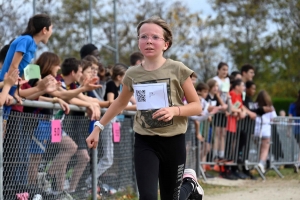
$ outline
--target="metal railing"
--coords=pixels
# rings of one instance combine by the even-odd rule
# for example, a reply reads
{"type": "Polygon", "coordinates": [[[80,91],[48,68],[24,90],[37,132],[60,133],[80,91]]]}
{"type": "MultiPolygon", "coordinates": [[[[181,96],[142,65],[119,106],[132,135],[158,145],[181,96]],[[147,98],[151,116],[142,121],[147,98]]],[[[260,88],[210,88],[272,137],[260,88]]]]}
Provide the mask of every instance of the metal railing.
{"type": "MultiPolygon", "coordinates": [[[[59,112],[60,106],[52,103],[25,100],[22,106],[33,107],[31,113],[16,112],[6,113],[0,107],[0,200],[16,199],[17,195],[29,195],[30,199],[41,194],[44,200],[49,199],[96,199],[99,192],[103,199],[114,199],[115,195],[129,190],[137,192],[133,159],[134,144],[133,119],[134,112],[123,111],[123,117],[118,117],[120,128],[121,137],[120,141],[113,141],[112,127],[116,125],[114,120],[106,126],[100,137],[98,149],[92,150],[87,149],[85,142],[93,123],[84,115],[85,109],[71,105],[72,114],[64,116],[59,112]],[[61,142],[51,143],[51,123],[53,119],[61,120],[62,130],[61,142]],[[41,108],[52,109],[54,114],[37,114],[41,108]]],[[[236,121],[221,114],[217,114],[210,119],[197,123],[190,118],[186,135],[186,149],[187,155],[186,168],[192,168],[206,180],[204,165],[217,166],[242,166],[256,169],[264,180],[264,174],[259,166],[262,142],[264,141],[260,134],[256,134],[256,121],[248,118],[236,121]],[[198,134],[202,135],[201,142],[198,134]]],[[[298,164],[300,133],[300,118],[276,117],[270,124],[270,148],[267,169],[274,169],[279,176],[283,177],[277,167],[281,165],[298,164]]],[[[102,109],[102,114],[107,110],[102,109]]]]}

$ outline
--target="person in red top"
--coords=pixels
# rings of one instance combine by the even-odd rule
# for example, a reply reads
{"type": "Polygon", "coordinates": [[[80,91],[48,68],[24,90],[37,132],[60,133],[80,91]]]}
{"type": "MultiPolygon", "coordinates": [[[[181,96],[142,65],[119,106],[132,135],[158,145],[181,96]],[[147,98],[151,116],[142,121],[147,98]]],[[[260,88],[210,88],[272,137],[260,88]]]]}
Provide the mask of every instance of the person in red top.
{"type": "MultiPolygon", "coordinates": [[[[245,118],[246,114],[246,110],[243,107],[242,92],[244,91],[244,87],[245,87],[243,82],[241,79],[237,79],[232,82],[231,89],[229,93],[232,104],[231,108],[231,112],[227,117],[227,124],[226,128],[227,132],[226,136],[225,153],[225,158],[229,161],[234,161],[235,159],[235,152],[237,151],[237,147],[236,142],[238,138],[236,133],[237,131],[237,120],[244,118],[245,118]]],[[[234,179],[238,179],[238,177],[233,174],[232,171],[231,167],[227,166],[224,167],[226,168],[222,170],[221,175],[222,177],[233,180],[234,179]]]]}
{"type": "Polygon", "coordinates": [[[229,94],[231,98],[232,106],[231,111],[232,111],[231,115],[227,116],[228,123],[226,128],[228,132],[232,133],[236,133],[237,126],[237,119],[242,118],[244,118],[246,114],[245,109],[243,109],[243,107],[242,92],[243,92],[245,87],[243,82],[241,79],[237,79],[232,82],[231,90],[229,93],[229,94]]]}

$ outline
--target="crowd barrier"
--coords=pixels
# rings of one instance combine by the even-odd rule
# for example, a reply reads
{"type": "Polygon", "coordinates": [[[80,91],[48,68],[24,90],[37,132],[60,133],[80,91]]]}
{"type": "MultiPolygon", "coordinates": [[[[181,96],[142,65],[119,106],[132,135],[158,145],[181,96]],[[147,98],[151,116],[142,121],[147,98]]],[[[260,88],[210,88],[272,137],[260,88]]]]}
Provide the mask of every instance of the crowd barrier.
{"type": "Polygon", "coordinates": [[[236,121],[236,132],[230,132],[230,124],[232,119],[226,117],[226,124],[224,121],[225,117],[220,114],[211,117],[211,120],[201,121],[198,133],[195,129],[195,124],[194,120],[189,120],[189,127],[186,134],[188,159],[187,160],[187,167],[193,167],[206,181],[206,177],[204,172],[206,166],[217,166],[217,170],[222,166],[237,166],[241,170],[243,166],[246,169],[255,169],[261,177],[261,178],[265,180],[265,174],[270,170],[274,170],[283,179],[283,175],[278,170],[280,166],[291,165],[299,165],[300,149],[299,150],[300,138],[300,117],[276,117],[268,124],[261,121],[257,124],[257,122],[249,117],[236,121]],[[262,143],[268,143],[270,146],[264,172],[259,165],[260,161],[260,156],[263,152],[262,147],[262,143]],[[269,125],[270,139],[266,140],[267,138],[262,135],[262,129],[263,125],[269,125]],[[213,151],[222,149],[224,157],[221,160],[213,151]],[[195,139],[197,134],[201,134],[203,137],[203,141],[195,139]]]}
{"type": "MultiPolygon", "coordinates": [[[[133,191],[137,192],[133,159],[134,133],[132,128],[134,112],[125,112],[105,127],[106,132],[101,133],[98,149],[88,150],[85,144],[85,139],[88,135],[92,122],[83,114],[85,109],[70,105],[72,113],[64,116],[59,110],[59,105],[43,102],[25,100],[23,106],[33,107],[31,113],[19,112],[3,113],[3,108],[0,108],[0,200],[17,199],[27,195],[31,199],[40,195],[43,199],[97,199],[97,192],[101,194],[103,199],[114,199],[115,195],[124,192],[133,191]],[[40,108],[54,109],[54,115],[38,114],[40,108]],[[51,127],[61,128],[62,138],[57,137],[56,132],[60,132],[58,128],[51,131],[51,127]],[[54,125],[61,121],[61,127],[54,125]],[[97,173],[102,175],[99,178],[95,177],[97,173]],[[117,138],[118,130],[121,138],[117,138]]],[[[259,135],[255,134],[255,121],[248,117],[237,121],[235,125],[221,113],[208,120],[197,123],[190,118],[186,135],[186,148],[187,154],[186,167],[195,169],[206,181],[203,165],[213,165],[243,166],[256,169],[264,180],[264,174],[258,166],[262,143],[264,138],[259,135]],[[221,161],[216,153],[222,150],[226,161],[221,161]],[[202,140],[197,139],[198,134],[203,136],[202,140]]],[[[282,177],[277,167],[284,165],[298,164],[299,150],[299,139],[297,134],[300,133],[300,118],[276,117],[271,124],[271,136],[268,169],[273,169],[282,177]]]]}

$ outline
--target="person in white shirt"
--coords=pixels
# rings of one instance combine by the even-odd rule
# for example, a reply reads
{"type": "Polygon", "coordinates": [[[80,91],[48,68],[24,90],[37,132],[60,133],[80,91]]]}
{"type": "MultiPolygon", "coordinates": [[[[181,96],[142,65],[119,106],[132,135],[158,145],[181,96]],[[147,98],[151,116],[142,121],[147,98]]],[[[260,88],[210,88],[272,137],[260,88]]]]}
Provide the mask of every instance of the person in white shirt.
{"type": "MultiPolygon", "coordinates": [[[[271,122],[273,118],[278,117],[274,109],[272,112],[270,112],[266,113],[261,116],[257,116],[256,120],[255,129],[255,136],[260,138],[261,140],[260,155],[260,160],[258,166],[262,172],[263,173],[265,173],[265,166],[269,151],[270,145],[271,131],[271,127],[270,122],[271,122]]],[[[265,90],[263,90],[259,92],[259,93],[256,100],[257,104],[258,107],[271,106],[272,106],[272,103],[271,98],[265,90]]]]}

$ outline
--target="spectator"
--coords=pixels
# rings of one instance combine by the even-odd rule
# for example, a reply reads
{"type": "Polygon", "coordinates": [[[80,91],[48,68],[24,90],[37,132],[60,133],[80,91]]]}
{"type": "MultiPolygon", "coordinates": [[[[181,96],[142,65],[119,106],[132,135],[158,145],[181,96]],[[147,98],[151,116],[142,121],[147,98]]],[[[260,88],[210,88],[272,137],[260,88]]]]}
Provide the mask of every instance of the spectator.
{"type": "Polygon", "coordinates": [[[86,56],[91,55],[97,58],[98,61],[100,61],[100,56],[99,58],[100,54],[98,49],[94,44],[88,43],[90,44],[87,44],[83,46],[82,47],[80,50],[80,55],[81,59],[84,59],[86,56]]]}
{"type": "Polygon", "coordinates": [[[252,81],[254,76],[255,76],[254,69],[254,67],[253,66],[249,64],[246,64],[242,66],[241,69],[241,73],[243,82],[246,83],[248,81],[252,81]]]}
{"type": "MultiPolygon", "coordinates": [[[[97,178],[98,178],[108,169],[112,166],[113,162],[113,150],[114,148],[112,136],[112,126],[113,122],[117,119],[113,119],[106,125],[104,130],[100,136],[101,138],[102,146],[103,150],[103,154],[100,159],[97,166],[97,178]]],[[[118,98],[120,91],[120,87],[124,76],[127,69],[124,64],[116,64],[112,69],[112,80],[108,82],[107,81],[106,92],[104,96],[104,99],[111,102],[118,98]]],[[[86,181],[86,182],[88,186],[92,184],[91,183],[92,178],[90,175],[86,181]]]]}
{"type": "MultiPolygon", "coordinates": [[[[299,117],[300,115],[300,91],[299,89],[297,99],[294,103],[290,104],[289,108],[289,112],[288,112],[290,117],[299,117]]],[[[298,124],[293,126],[293,130],[294,136],[297,142],[299,147],[300,147],[300,124],[299,126],[300,120],[298,119],[294,119],[289,121],[293,122],[298,124]]],[[[299,172],[300,160],[300,154],[299,154],[297,163],[294,166],[294,172],[297,173],[299,172]]]]}
{"type": "Polygon", "coordinates": [[[99,77],[99,73],[104,72],[105,70],[102,65],[97,59],[96,57],[91,55],[87,55],[83,60],[85,60],[91,62],[92,77],[98,77],[99,79],[98,83],[103,87],[101,87],[96,89],[91,92],[93,92],[93,96],[97,98],[98,100],[103,101],[104,101],[104,96],[106,88],[106,82],[104,79],[103,81],[100,75],[99,77]]]}
{"type": "MultiPolygon", "coordinates": [[[[211,121],[211,115],[212,115],[219,111],[219,107],[215,106],[210,106],[208,102],[205,100],[207,97],[209,89],[209,86],[206,84],[201,82],[197,85],[196,89],[203,111],[200,116],[192,116],[191,119],[194,120],[195,128],[195,134],[196,138],[200,143],[201,141],[200,160],[202,162],[206,162],[206,158],[211,149],[212,135],[212,128],[209,129],[208,134],[204,134],[203,124],[205,120],[211,121]],[[207,137],[204,136],[207,135],[207,137]]],[[[206,177],[209,178],[213,178],[214,176],[206,172],[204,165],[203,164],[202,168],[204,171],[206,177]]]]}
{"type": "Polygon", "coordinates": [[[130,65],[132,66],[136,66],[140,64],[141,64],[144,59],[144,57],[142,53],[138,52],[133,52],[130,56],[130,65]]]}
{"type": "MultiPolygon", "coordinates": [[[[228,161],[236,161],[236,157],[235,152],[237,152],[237,120],[240,119],[245,118],[246,114],[245,110],[243,108],[242,93],[244,90],[244,84],[241,79],[237,79],[232,82],[231,90],[229,93],[232,104],[231,114],[227,116],[227,125],[226,129],[227,131],[226,135],[225,150],[225,156],[228,161]]],[[[243,177],[239,177],[235,174],[237,169],[233,170],[233,168],[229,166],[225,166],[224,170],[221,172],[221,176],[228,179],[235,180],[239,178],[245,178],[243,177]]]]}
{"type": "MultiPolygon", "coordinates": [[[[255,127],[255,120],[257,116],[260,116],[268,112],[274,111],[273,110],[273,108],[269,106],[259,107],[258,108],[257,103],[253,102],[252,97],[255,95],[256,91],[256,87],[255,83],[251,81],[247,81],[245,85],[246,87],[246,96],[244,102],[243,100],[243,104],[247,109],[246,111],[248,115],[246,117],[239,125],[240,125],[240,134],[239,151],[239,155],[240,155],[244,156],[242,157],[239,156],[238,161],[240,163],[244,163],[248,158],[251,137],[254,133],[255,127]]],[[[249,177],[250,179],[255,180],[256,180],[255,176],[253,176],[250,172],[250,170],[246,169],[244,165],[243,168],[242,173],[249,177]]]]}
{"type": "MultiPolygon", "coordinates": [[[[263,174],[264,172],[265,174],[265,166],[266,162],[269,152],[270,143],[271,131],[271,127],[270,122],[271,122],[273,118],[277,117],[277,115],[273,107],[273,111],[262,115],[261,117],[257,117],[256,119],[255,132],[255,136],[260,138],[261,139],[260,156],[260,160],[258,166],[263,174]]],[[[272,103],[271,98],[266,91],[263,90],[259,92],[259,93],[256,100],[258,107],[262,107],[267,106],[272,107],[272,103]]]]}
{"type": "MultiPolygon", "coordinates": [[[[51,20],[49,16],[45,14],[39,14],[30,18],[27,26],[25,32],[21,33],[23,34],[17,38],[10,44],[9,49],[5,58],[0,75],[0,81],[3,81],[4,76],[6,72],[10,70],[19,69],[20,73],[19,76],[23,77],[24,69],[30,62],[34,56],[37,46],[41,42],[46,44],[51,36],[52,32],[52,24],[51,20]]],[[[16,89],[13,85],[13,89],[10,90],[10,95],[13,96],[16,89]]],[[[11,110],[9,107],[7,111],[11,110]]]]}
{"type": "MultiPolygon", "coordinates": [[[[221,114],[217,113],[213,118],[213,124],[215,127],[214,141],[213,150],[213,158],[216,162],[218,161],[222,161],[224,158],[225,143],[226,133],[226,129],[227,119],[225,115],[226,114],[221,113],[221,114]]],[[[206,101],[212,106],[220,106],[223,108],[225,105],[219,95],[219,90],[217,81],[213,79],[211,79],[207,81],[207,85],[209,86],[209,92],[207,96],[206,101]]]]}

